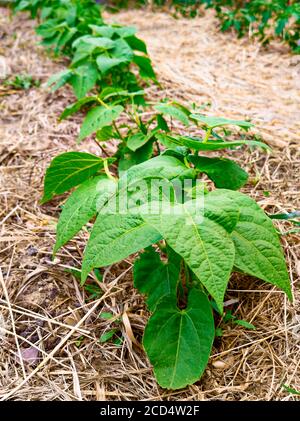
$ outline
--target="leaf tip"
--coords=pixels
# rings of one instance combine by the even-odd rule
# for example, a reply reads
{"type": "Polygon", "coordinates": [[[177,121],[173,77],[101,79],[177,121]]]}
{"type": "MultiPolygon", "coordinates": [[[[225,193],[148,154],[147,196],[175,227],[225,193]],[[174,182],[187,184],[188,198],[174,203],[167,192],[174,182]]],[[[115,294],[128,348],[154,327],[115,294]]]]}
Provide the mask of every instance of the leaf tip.
{"type": "Polygon", "coordinates": [[[294,298],[293,297],[292,288],[291,290],[290,281],[287,286],[284,288],[284,292],[285,292],[290,302],[292,303],[294,298]]]}
{"type": "Polygon", "coordinates": [[[40,199],[39,203],[40,205],[44,205],[46,203],[51,200],[52,197],[51,197],[48,195],[44,193],[43,197],[40,199]]]}
{"type": "Polygon", "coordinates": [[[85,283],[88,276],[89,271],[84,267],[84,264],[82,264],[81,273],[81,277],[80,284],[82,287],[85,283]]]}
{"type": "Polygon", "coordinates": [[[56,240],[56,242],[53,248],[53,252],[52,254],[53,258],[54,258],[57,252],[61,247],[63,245],[59,244],[58,240],[56,240]]]}

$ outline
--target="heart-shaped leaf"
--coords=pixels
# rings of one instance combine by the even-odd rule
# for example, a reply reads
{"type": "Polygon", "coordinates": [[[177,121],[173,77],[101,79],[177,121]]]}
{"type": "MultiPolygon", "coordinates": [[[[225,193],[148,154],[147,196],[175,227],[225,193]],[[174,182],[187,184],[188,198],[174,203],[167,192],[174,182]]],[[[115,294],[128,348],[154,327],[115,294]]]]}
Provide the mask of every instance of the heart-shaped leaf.
{"type": "Polygon", "coordinates": [[[82,152],[68,152],[56,156],[52,161],[46,172],[44,183],[44,194],[41,203],[44,203],[50,200],[53,196],[64,193],[66,191],[78,185],[99,171],[99,169],[103,168],[103,160],[97,156],[82,152]]]}
{"type": "Polygon", "coordinates": [[[157,306],[155,311],[149,320],[144,333],[143,342],[146,351],[150,361],[154,367],[154,372],[158,382],[162,388],[177,389],[182,388],[197,381],[201,376],[208,362],[214,338],[214,321],[211,306],[205,294],[197,289],[192,289],[189,294],[186,309],[178,309],[176,299],[174,296],[164,298],[157,306]]]}
{"type": "Polygon", "coordinates": [[[111,265],[146,247],[155,243],[161,239],[161,235],[151,226],[140,217],[126,214],[113,214],[99,213],[95,223],[89,240],[85,250],[82,266],[82,283],[86,280],[88,274],[93,268],[111,265]]]}
{"type": "Polygon", "coordinates": [[[82,140],[91,134],[112,123],[120,114],[124,108],[119,105],[109,107],[101,106],[96,107],[89,111],[82,124],[78,140],[80,141],[82,140]]]}
{"type": "Polygon", "coordinates": [[[275,285],[285,291],[288,297],[292,300],[290,281],[280,243],[278,235],[271,220],[263,211],[253,199],[241,193],[231,191],[229,194],[235,200],[240,212],[239,219],[232,233],[232,237],[235,247],[235,266],[243,272],[275,285]]]}
{"type": "Polygon", "coordinates": [[[79,99],[83,98],[95,85],[98,79],[99,74],[96,66],[92,63],[88,63],[77,68],[73,72],[73,74],[69,81],[73,88],[76,96],[79,99]]]}
{"type": "Polygon", "coordinates": [[[154,107],[154,108],[158,111],[163,114],[168,115],[182,122],[185,126],[189,126],[190,123],[188,118],[186,114],[180,109],[175,106],[166,104],[159,104],[154,107]]]}
{"type": "Polygon", "coordinates": [[[57,225],[56,242],[54,248],[54,253],[67,242],[92,218],[96,215],[98,207],[100,209],[114,192],[116,188],[116,183],[104,176],[97,176],[82,183],[71,195],[65,203],[57,225]]]}
{"type": "Polygon", "coordinates": [[[205,215],[204,210],[200,208],[194,200],[181,205],[174,205],[170,212],[157,214],[156,212],[148,213],[141,213],[142,217],[160,233],[174,251],[182,257],[215,300],[221,312],[223,308],[223,300],[229,278],[233,267],[235,254],[233,242],[229,234],[226,230],[228,224],[224,223],[225,228],[221,225],[222,221],[212,213],[205,215]]]}
{"type": "Polygon", "coordinates": [[[201,156],[196,156],[190,155],[189,160],[194,164],[197,169],[206,174],[214,183],[217,188],[220,188],[236,190],[240,189],[248,180],[248,174],[237,164],[233,161],[228,159],[222,158],[212,158],[201,156]]]}

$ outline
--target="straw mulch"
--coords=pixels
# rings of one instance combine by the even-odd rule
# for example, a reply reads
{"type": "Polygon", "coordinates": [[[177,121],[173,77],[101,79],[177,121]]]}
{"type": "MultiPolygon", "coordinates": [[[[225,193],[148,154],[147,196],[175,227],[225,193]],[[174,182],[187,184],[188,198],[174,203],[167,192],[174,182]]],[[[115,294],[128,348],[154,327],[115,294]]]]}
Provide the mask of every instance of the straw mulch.
{"type": "MultiPolygon", "coordinates": [[[[298,398],[282,388],[283,383],[300,391],[300,336],[299,287],[300,265],[299,259],[300,239],[299,232],[282,237],[294,292],[294,304],[289,303],[280,291],[262,282],[245,277],[234,276],[230,283],[225,306],[238,317],[254,324],[257,330],[247,330],[231,323],[223,325],[224,335],[215,341],[213,354],[203,378],[194,385],[179,391],[167,391],[158,387],[149,364],[139,345],[148,315],[142,298],[132,286],[132,258],[104,269],[102,282],[90,279],[102,289],[102,296],[93,297],[81,287],[70,269],[79,268],[87,235],[84,231],[59,252],[55,261],[50,260],[55,237],[55,226],[59,212],[59,199],[40,207],[43,174],[51,158],[60,152],[78,148],[75,141],[81,117],[57,124],[57,116],[74,98],[67,87],[54,94],[41,87],[20,92],[0,85],[1,132],[0,137],[0,201],[0,399],[5,400],[149,400],[176,399],[193,400],[292,400],[298,398]],[[114,328],[118,336],[124,339],[120,346],[111,342],[99,343],[99,336],[114,328]],[[115,316],[109,321],[98,316],[103,310],[115,316]]],[[[153,99],[165,96],[199,103],[212,102],[207,113],[229,117],[251,117],[257,124],[259,133],[275,148],[269,156],[257,150],[232,152],[232,156],[248,170],[251,176],[245,191],[253,196],[266,211],[274,213],[292,211],[300,208],[299,187],[300,140],[299,91],[300,58],[291,55],[276,44],[265,51],[256,44],[217,32],[215,19],[210,14],[191,21],[175,20],[167,14],[131,10],[108,18],[127,24],[136,24],[141,35],[146,41],[163,88],[149,88],[148,93],[153,99]]],[[[6,58],[11,74],[27,73],[44,82],[51,75],[64,67],[63,60],[55,61],[38,45],[31,20],[20,14],[11,21],[6,10],[0,8],[0,54],[6,58]]],[[[278,227],[282,232],[291,229],[290,223],[280,223],[278,227]]],[[[96,152],[93,145],[86,142],[79,148],[96,152]]]]}

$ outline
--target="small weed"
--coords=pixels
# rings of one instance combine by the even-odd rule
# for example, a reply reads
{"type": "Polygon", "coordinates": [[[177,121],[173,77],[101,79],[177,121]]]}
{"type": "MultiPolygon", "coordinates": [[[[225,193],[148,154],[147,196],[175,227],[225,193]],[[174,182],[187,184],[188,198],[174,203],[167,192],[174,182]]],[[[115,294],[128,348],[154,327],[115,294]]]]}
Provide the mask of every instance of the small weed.
{"type": "Polygon", "coordinates": [[[7,79],[4,83],[4,86],[8,86],[15,89],[22,90],[27,90],[33,87],[39,87],[41,83],[39,80],[35,80],[31,75],[21,74],[17,75],[15,75],[14,78],[7,79]]]}

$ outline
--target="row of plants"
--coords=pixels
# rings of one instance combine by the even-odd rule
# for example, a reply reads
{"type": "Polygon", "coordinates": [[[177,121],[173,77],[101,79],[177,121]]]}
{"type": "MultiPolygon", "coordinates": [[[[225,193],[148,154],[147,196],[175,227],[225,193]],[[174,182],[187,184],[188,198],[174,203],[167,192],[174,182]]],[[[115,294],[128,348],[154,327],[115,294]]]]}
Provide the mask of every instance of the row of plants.
{"type": "Polygon", "coordinates": [[[133,267],[134,286],[145,296],[150,315],[143,337],[143,346],[153,366],[158,383],[165,388],[178,389],[199,380],[208,362],[215,336],[215,321],[222,319],[224,295],[232,272],[238,272],[259,278],[280,288],[292,299],[289,278],[278,235],[271,220],[251,197],[237,191],[247,183],[249,174],[234,161],[224,157],[208,156],[213,151],[239,150],[244,147],[268,149],[265,144],[249,135],[252,123],[204,115],[200,107],[183,105],[171,99],[153,102],[145,94],[145,87],[155,83],[160,90],[145,43],[137,37],[135,28],[105,23],[102,18],[100,6],[91,0],[74,0],[32,1],[18,0],[14,6],[14,11],[27,10],[41,21],[37,29],[44,45],[55,53],[69,57],[69,68],[50,78],[49,84],[54,91],[67,83],[72,87],[77,100],[65,109],[59,120],[68,118],[79,112],[84,115],[77,142],[95,141],[99,147],[99,155],[74,151],[63,153],[55,157],[46,171],[42,204],[72,189],[59,217],[54,254],[89,223],[93,223],[84,253],[81,271],[81,284],[92,281],[89,275],[92,271],[115,263],[139,252],[133,267]],[[117,145],[114,153],[110,155],[111,145],[117,145]],[[239,129],[238,133],[231,130],[232,125],[239,129]]]}
{"type": "Polygon", "coordinates": [[[259,40],[264,45],[268,44],[271,40],[276,39],[280,40],[288,44],[294,53],[300,54],[300,4],[299,0],[196,0],[151,0],[139,0],[135,1],[125,0],[112,0],[112,4],[116,7],[126,7],[130,4],[140,5],[153,4],[157,6],[173,7],[176,14],[180,14],[186,17],[194,17],[203,12],[203,6],[208,9],[215,9],[217,18],[220,20],[220,30],[225,31],[232,29],[237,33],[238,37],[249,35],[259,40]]]}

